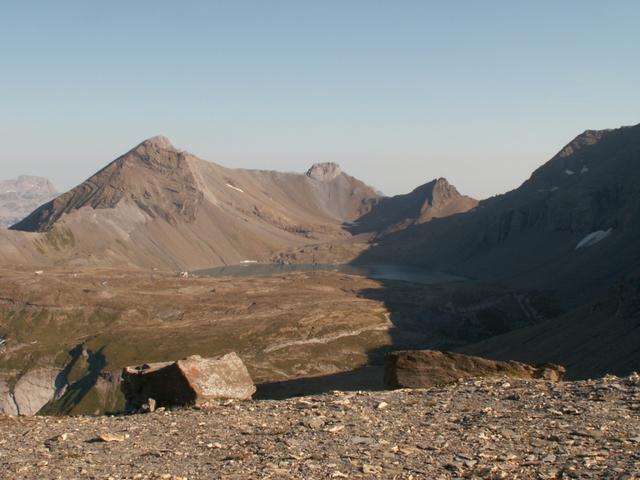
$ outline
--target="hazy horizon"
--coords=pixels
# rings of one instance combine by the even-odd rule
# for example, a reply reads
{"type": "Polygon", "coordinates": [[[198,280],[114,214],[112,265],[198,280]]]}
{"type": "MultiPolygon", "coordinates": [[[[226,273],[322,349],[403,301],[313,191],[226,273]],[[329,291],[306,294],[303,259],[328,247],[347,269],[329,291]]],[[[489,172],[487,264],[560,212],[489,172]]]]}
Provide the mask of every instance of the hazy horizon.
{"type": "Polygon", "coordinates": [[[640,4],[629,0],[608,4],[578,1],[517,4],[505,1],[441,5],[436,2],[327,2],[312,4],[286,1],[229,3],[142,1],[92,5],[77,0],[37,5],[11,1],[3,4],[0,19],[0,75],[0,150],[1,180],[24,174],[48,177],[61,192],[73,187],[146,138],[160,134],[169,137],[176,147],[228,167],[304,172],[313,162],[337,161],[346,172],[390,195],[404,193],[436,177],[447,177],[462,193],[482,199],[514,188],[578,134],[587,129],[613,128],[640,123],[640,64],[634,60],[639,39],[640,4]]]}

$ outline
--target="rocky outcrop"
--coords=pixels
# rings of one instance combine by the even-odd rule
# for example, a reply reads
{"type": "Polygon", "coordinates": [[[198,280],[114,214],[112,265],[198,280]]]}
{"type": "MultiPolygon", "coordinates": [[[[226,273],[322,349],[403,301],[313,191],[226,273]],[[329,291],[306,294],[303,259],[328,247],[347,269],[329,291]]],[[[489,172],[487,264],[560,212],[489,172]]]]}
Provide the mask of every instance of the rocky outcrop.
{"type": "Polygon", "coordinates": [[[156,406],[199,405],[215,399],[236,399],[245,400],[250,399],[256,390],[255,386],[244,364],[238,355],[234,352],[212,358],[203,358],[197,355],[173,362],[155,363],[132,367],[126,367],[123,371],[122,388],[126,401],[128,410],[139,410],[153,398],[156,406]]]}
{"type": "Polygon", "coordinates": [[[454,383],[462,379],[481,377],[506,377],[526,379],[542,379],[556,382],[561,380],[565,372],[565,368],[559,365],[549,364],[533,366],[513,361],[496,361],[478,357],[455,353],[427,350],[417,351],[399,351],[388,354],[385,359],[384,383],[386,388],[390,389],[405,388],[427,388],[454,383]]]}
{"type": "Polygon", "coordinates": [[[9,383],[4,379],[0,379],[0,414],[11,415],[17,415],[18,412],[9,383]]]}
{"type": "Polygon", "coordinates": [[[307,176],[315,180],[321,181],[323,182],[330,181],[342,174],[341,168],[338,164],[331,162],[326,162],[324,163],[317,163],[311,166],[306,173],[307,176]]]}
{"type": "Polygon", "coordinates": [[[62,371],[55,368],[43,367],[31,370],[19,377],[12,389],[7,379],[0,379],[0,414],[35,416],[47,403],[63,395],[67,385],[62,371]]]}

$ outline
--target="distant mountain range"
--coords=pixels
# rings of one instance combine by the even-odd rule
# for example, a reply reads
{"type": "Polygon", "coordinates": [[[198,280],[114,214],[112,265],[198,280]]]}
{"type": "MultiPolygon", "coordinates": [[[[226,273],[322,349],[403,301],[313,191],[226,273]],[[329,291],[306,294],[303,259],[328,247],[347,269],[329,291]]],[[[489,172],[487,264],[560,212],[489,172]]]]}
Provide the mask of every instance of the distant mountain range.
{"type": "Polygon", "coordinates": [[[56,197],[58,193],[50,181],[44,178],[32,176],[21,176],[16,179],[8,180],[0,180],[0,228],[7,228],[11,225],[19,221],[43,203],[47,202],[56,197]]]}
{"type": "Polygon", "coordinates": [[[555,289],[568,301],[575,303],[612,284],[619,276],[640,270],[640,125],[612,130],[586,131],[570,142],[517,189],[479,202],[458,192],[445,178],[435,179],[402,196],[384,197],[371,187],[343,172],[336,163],[315,164],[304,174],[225,168],[174,148],[166,137],[152,137],[133,148],[77,187],[36,209],[0,237],[0,263],[29,262],[192,269],[257,260],[312,261],[323,251],[322,261],[353,261],[357,263],[395,263],[417,265],[476,278],[493,279],[524,287],[555,289]]]}
{"type": "MultiPolygon", "coordinates": [[[[354,242],[353,230],[367,230],[370,237],[379,226],[393,230],[441,216],[474,208],[476,201],[461,195],[443,179],[429,183],[408,195],[386,199],[372,188],[343,172],[338,165],[332,163],[316,164],[304,174],[226,168],[200,159],[174,147],[165,137],[154,137],[143,142],[70,191],[43,205],[12,227],[16,234],[4,242],[13,244],[11,249],[0,249],[0,260],[4,256],[5,261],[68,262],[83,264],[190,269],[237,263],[247,260],[266,260],[278,252],[290,248],[317,244],[354,242]],[[39,237],[19,235],[17,231],[42,233],[39,237]],[[30,248],[29,241],[37,243],[37,249],[30,248]]],[[[368,239],[367,235],[359,237],[358,242],[368,239]]]]}

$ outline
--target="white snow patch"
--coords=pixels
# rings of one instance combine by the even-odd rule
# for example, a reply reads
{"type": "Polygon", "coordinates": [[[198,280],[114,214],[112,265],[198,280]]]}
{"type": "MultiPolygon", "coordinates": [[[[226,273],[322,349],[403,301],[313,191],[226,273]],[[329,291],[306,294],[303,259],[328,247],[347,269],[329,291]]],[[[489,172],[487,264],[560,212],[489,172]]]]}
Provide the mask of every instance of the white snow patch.
{"type": "Polygon", "coordinates": [[[575,173],[575,172],[569,169],[566,169],[565,172],[565,174],[570,175],[574,175],[575,173]]]}
{"type": "Polygon", "coordinates": [[[244,260],[239,263],[244,264],[251,264],[258,263],[258,261],[256,260],[244,260]]]}
{"type": "Polygon", "coordinates": [[[226,183],[226,186],[242,193],[244,193],[245,192],[241,189],[235,186],[230,184],[231,183],[226,183]]]}
{"type": "Polygon", "coordinates": [[[576,249],[589,247],[594,245],[598,243],[607,237],[612,233],[613,229],[614,228],[610,228],[606,230],[599,230],[592,232],[587,235],[577,244],[576,249]]]}
{"type": "Polygon", "coordinates": [[[589,168],[587,166],[583,166],[580,172],[582,174],[588,173],[589,172],[589,168]]]}

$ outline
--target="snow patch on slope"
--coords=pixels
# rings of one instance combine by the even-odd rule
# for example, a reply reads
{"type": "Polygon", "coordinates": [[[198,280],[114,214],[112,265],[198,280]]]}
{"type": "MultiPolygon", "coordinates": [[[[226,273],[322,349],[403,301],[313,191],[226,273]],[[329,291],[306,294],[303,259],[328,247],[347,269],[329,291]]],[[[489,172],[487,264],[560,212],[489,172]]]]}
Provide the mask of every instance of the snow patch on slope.
{"type": "Polygon", "coordinates": [[[226,186],[235,190],[242,193],[245,193],[244,190],[241,189],[229,183],[226,183],[226,186]]]}
{"type": "Polygon", "coordinates": [[[592,232],[587,235],[577,244],[576,249],[584,248],[592,246],[598,243],[603,240],[611,234],[614,228],[610,228],[606,230],[599,230],[592,232]]]}

